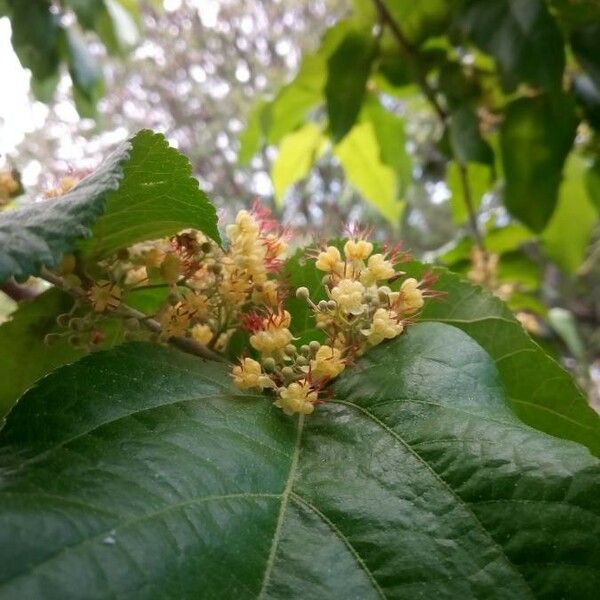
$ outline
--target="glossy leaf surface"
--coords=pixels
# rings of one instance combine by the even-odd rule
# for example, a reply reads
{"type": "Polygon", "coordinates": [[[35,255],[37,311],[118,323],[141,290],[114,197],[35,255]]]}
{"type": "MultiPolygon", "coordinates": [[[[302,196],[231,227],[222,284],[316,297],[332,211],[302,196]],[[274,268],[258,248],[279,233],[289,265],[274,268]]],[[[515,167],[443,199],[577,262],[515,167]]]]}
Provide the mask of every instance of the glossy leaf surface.
{"type": "Polygon", "coordinates": [[[21,399],[0,436],[2,473],[0,493],[0,597],[80,598],[83,591],[93,597],[263,599],[412,598],[416,596],[455,598],[593,597],[598,584],[600,464],[581,446],[546,436],[521,424],[508,410],[494,365],[484,351],[458,329],[439,324],[418,325],[396,341],[374,350],[334,385],[331,400],[305,421],[287,418],[263,397],[241,395],[232,389],[224,368],[154,346],[138,344],[91,356],[48,377],[21,399]],[[86,395],[75,391],[85,383],[86,395]]]}

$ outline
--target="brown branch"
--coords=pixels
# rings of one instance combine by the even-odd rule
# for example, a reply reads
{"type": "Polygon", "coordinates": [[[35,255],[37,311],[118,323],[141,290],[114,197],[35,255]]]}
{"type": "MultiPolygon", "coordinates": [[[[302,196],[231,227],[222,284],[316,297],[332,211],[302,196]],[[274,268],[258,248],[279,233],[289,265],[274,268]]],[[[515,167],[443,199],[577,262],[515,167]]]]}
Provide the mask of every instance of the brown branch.
{"type": "MultiPolygon", "coordinates": [[[[185,352],[206,359],[219,362],[227,362],[224,357],[192,339],[181,336],[173,336],[167,340],[172,345],[185,352]]],[[[162,330],[160,323],[154,319],[149,317],[144,313],[133,308],[125,304],[121,304],[118,310],[120,316],[136,319],[152,332],[160,334],[162,330]]],[[[77,298],[82,298],[86,296],[85,290],[78,288],[66,289],[62,278],[46,269],[42,269],[40,277],[73,296],[77,298]]]]}
{"type": "MultiPolygon", "coordinates": [[[[402,52],[414,63],[417,82],[443,125],[445,128],[448,117],[448,113],[440,104],[434,89],[429,83],[419,64],[419,50],[407,39],[383,0],[373,0],[379,14],[381,23],[388,26],[402,52]]],[[[477,214],[473,204],[472,194],[467,172],[466,165],[457,159],[463,195],[468,212],[471,231],[476,244],[481,251],[485,252],[485,244],[477,223],[477,214]]]]}
{"type": "Polygon", "coordinates": [[[38,295],[37,291],[28,287],[19,285],[13,280],[8,280],[0,286],[0,290],[13,300],[17,302],[34,298],[38,295]]]}
{"type": "Polygon", "coordinates": [[[418,83],[427,98],[441,121],[444,124],[448,116],[446,110],[442,107],[437,98],[434,90],[427,80],[426,76],[421,70],[419,62],[419,53],[417,48],[407,39],[387,7],[384,0],[373,0],[374,3],[379,13],[381,23],[388,26],[391,32],[401,49],[408,58],[412,60],[415,65],[415,71],[418,83]]]}

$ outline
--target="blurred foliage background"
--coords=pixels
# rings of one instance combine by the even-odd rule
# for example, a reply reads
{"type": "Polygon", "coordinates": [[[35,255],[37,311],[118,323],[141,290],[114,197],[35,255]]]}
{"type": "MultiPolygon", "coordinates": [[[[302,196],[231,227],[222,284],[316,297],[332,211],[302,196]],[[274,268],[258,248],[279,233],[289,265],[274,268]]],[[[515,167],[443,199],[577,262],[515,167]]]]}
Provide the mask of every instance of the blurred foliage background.
{"type": "MultiPolygon", "coordinates": [[[[117,143],[145,126],[165,133],[173,145],[189,156],[203,188],[228,216],[256,198],[275,209],[300,242],[337,235],[350,221],[371,227],[379,241],[401,240],[417,257],[447,266],[505,299],[533,337],[575,373],[595,405],[600,401],[600,3],[593,0],[283,0],[0,0],[0,39],[7,97],[0,103],[0,203],[5,209],[40,198],[64,176],[83,176],[117,143]],[[20,99],[9,77],[26,79],[20,99]]],[[[9,314],[12,304],[2,296],[0,312],[9,314]]]]}

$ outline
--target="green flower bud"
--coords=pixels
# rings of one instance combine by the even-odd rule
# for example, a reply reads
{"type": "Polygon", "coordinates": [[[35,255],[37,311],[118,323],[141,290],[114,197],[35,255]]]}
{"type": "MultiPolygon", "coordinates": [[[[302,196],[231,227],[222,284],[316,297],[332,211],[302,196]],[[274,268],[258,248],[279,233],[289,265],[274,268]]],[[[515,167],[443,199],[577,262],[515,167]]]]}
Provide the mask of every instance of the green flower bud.
{"type": "Polygon", "coordinates": [[[296,297],[300,299],[305,299],[305,300],[309,299],[310,295],[309,291],[307,287],[299,287],[296,291],[296,297]]]}
{"type": "Polygon", "coordinates": [[[271,357],[267,357],[269,358],[265,358],[262,362],[263,369],[267,372],[273,372],[275,369],[276,365],[275,360],[271,357]]]}
{"type": "Polygon", "coordinates": [[[318,341],[314,340],[310,342],[309,347],[311,351],[311,352],[316,353],[319,349],[321,346],[321,345],[318,341]]]}

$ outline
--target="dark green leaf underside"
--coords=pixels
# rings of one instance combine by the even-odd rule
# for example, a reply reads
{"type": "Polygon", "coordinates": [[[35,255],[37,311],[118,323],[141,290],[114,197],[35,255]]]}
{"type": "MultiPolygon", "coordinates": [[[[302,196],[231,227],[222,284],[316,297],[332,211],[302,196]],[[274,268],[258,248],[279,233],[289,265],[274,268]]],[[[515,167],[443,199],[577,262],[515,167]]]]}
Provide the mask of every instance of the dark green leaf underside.
{"type": "Polygon", "coordinates": [[[599,464],[583,447],[538,433],[519,422],[507,408],[495,367],[480,347],[457,329],[441,324],[421,324],[391,343],[374,350],[335,384],[330,401],[302,423],[275,410],[266,399],[233,391],[224,368],[160,347],[138,344],[91,356],[46,378],[18,403],[0,437],[0,598],[75,598],[86,597],[263,599],[414,598],[517,598],[548,597],[593,598],[600,581],[599,464]]]}

